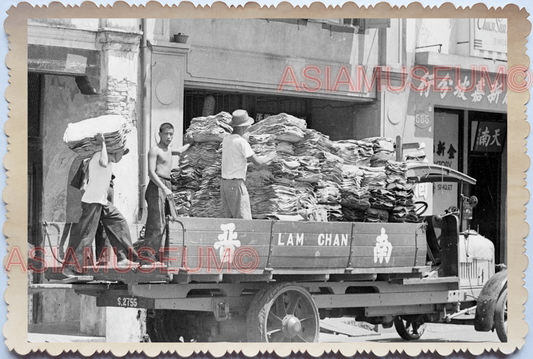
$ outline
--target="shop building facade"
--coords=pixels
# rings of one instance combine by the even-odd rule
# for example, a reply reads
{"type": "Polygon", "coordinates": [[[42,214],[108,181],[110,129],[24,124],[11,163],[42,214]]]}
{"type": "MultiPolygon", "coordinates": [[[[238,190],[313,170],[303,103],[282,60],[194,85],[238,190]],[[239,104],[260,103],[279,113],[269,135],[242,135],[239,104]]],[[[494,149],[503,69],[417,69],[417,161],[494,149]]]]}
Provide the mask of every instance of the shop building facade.
{"type": "MultiPolygon", "coordinates": [[[[459,66],[459,77],[474,83],[469,64],[487,64],[487,75],[494,83],[499,63],[506,65],[502,53],[490,60],[480,58],[479,49],[465,50],[460,42],[474,42],[474,32],[457,30],[472,27],[475,20],[445,20],[447,31],[424,19],[34,19],[28,23],[28,111],[29,145],[29,224],[31,245],[43,245],[42,221],[64,223],[69,221],[80,195],[68,188],[74,154],[61,141],[68,123],[105,114],[122,114],[134,127],[128,138],[129,153],[115,168],[115,203],[130,224],[133,240],[137,238],[145,218],[144,190],[147,183],[147,152],[156,142],[160,123],[171,122],[175,128],[174,146],[181,145],[182,135],[193,117],[244,108],[258,121],[270,115],[285,112],[306,119],[308,126],[330,136],[333,140],[402,136],[403,142],[424,142],[427,161],[447,165],[478,178],[485,178],[482,188],[465,189],[464,195],[476,194],[480,199],[480,208],[496,214],[475,210],[472,224],[489,238],[497,234],[500,262],[505,262],[505,232],[506,158],[505,153],[506,93],[492,94],[487,89],[479,101],[472,101],[475,88],[464,92],[465,100],[453,92],[458,79],[454,70],[442,70],[438,76],[448,76],[450,92],[418,91],[421,81],[404,75],[416,66],[425,67],[430,74],[438,66],[459,66]],[[476,145],[479,131],[485,125],[492,140],[496,130],[500,130],[501,148],[485,151],[476,145]],[[490,181],[483,171],[488,164],[495,167],[490,181]],[[175,35],[187,34],[187,42],[176,42],[175,35]],[[497,222],[498,226],[485,234],[482,229],[497,222]],[[498,205],[482,203],[488,195],[498,205]],[[412,80],[414,85],[403,86],[405,80],[412,80]],[[433,48],[434,36],[441,45],[433,48]],[[445,157],[451,154],[455,149],[453,161],[445,157]]],[[[111,341],[141,340],[143,331],[142,316],[136,310],[120,308],[96,309],[91,299],[71,293],[56,293],[50,297],[35,295],[29,316],[31,324],[64,321],[79,322],[79,331],[90,335],[105,335],[111,341]],[[132,329],[125,339],[106,325],[118,316],[129,317],[132,329]],[[56,303],[71,303],[66,308],[56,303]]],[[[438,190],[431,188],[418,189],[419,198],[428,202],[434,214],[448,208],[441,203],[457,203],[461,191],[444,186],[438,190]]],[[[485,73],[481,69],[475,71],[477,82],[485,73]]]]}

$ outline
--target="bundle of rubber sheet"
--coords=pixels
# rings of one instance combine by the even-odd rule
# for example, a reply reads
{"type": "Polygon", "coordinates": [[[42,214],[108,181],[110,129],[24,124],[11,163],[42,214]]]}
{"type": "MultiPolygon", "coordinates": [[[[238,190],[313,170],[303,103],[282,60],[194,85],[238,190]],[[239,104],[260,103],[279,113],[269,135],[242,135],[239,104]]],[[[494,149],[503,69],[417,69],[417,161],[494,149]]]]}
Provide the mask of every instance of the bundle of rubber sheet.
{"type": "Polygon", "coordinates": [[[340,199],[341,195],[340,188],[339,184],[334,182],[325,180],[322,180],[317,183],[315,192],[317,200],[319,204],[339,204],[340,199]]]}
{"type": "Polygon", "coordinates": [[[127,134],[131,131],[132,127],[130,123],[123,117],[119,115],[106,115],[88,119],[74,123],[69,123],[64,133],[63,140],[71,150],[73,150],[81,159],[90,158],[95,153],[101,151],[101,145],[97,142],[95,137],[98,133],[102,133],[105,139],[106,148],[109,153],[124,151],[127,148],[126,141],[127,134]]]}
{"type": "Polygon", "coordinates": [[[179,167],[172,170],[171,177],[174,195],[174,201],[179,215],[186,216],[217,217],[220,213],[220,209],[212,206],[214,201],[218,201],[214,206],[219,206],[220,201],[219,188],[216,182],[220,180],[221,141],[233,131],[229,124],[232,116],[226,112],[222,112],[213,116],[193,118],[186,133],[194,138],[194,142],[180,157],[179,167]],[[218,166],[217,178],[209,178],[211,174],[216,172],[218,166]],[[204,207],[209,209],[204,212],[204,207]],[[209,199],[214,196],[213,200],[209,199]]]}
{"type": "Polygon", "coordinates": [[[319,151],[315,155],[320,161],[321,171],[323,180],[333,182],[339,185],[339,187],[342,182],[343,178],[343,167],[344,161],[340,157],[328,152],[324,151],[319,151]]]}
{"type": "Polygon", "coordinates": [[[228,125],[231,121],[232,117],[228,112],[220,112],[219,114],[205,117],[198,117],[192,119],[189,127],[186,132],[186,135],[192,135],[195,142],[222,142],[223,138],[232,133],[232,127],[228,125]]]}
{"type": "Polygon", "coordinates": [[[407,168],[405,162],[388,161],[385,170],[387,177],[386,181],[387,183],[386,189],[394,195],[395,199],[394,206],[391,210],[389,220],[392,222],[418,222],[418,217],[416,214],[413,199],[414,193],[413,189],[414,185],[406,181],[405,175],[407,168]]]}
{"type": "Polygon", "coordinates": [[[250,201],[252,212],[252,216],[255,218],[265,218],[273,214],[278,214],[285,215],[296,214],[297,202],[298,198],[297,197],[295,188],[289,185],[288,185],[274,183],[267,186],[259,187],[250,186],[249,192],[250,194],[250,201]]]}
{"type": "Polygon", "coordinates": [[[349,210],[346,211],[348,216],[347,220],[354,221],[355,218],[364,220],[366,211],[370,206],[369,198],[370,194],[366,187],[362,188],[362,183],[364,175],[364,171],[359,167],[351,165],[343,165],[343,181],[340,189],[341,195],[340,204],[349,210]]]}
{"type": "Polygon", "coordinates": [[[329,137],[313,129],[305,129],[305,135],[303,140],[294,144],[295,155],[300,156],[314,156],[318,152],[324,151],[329,153],[336,154],[336,150],[333,142],[329,138],[329,137]]]}
{"type": "Polygon", "coordinates": [[[221,170],[221,160],[218,160],[214,163],[203,170],[201,183],[191,203],[190,215],[193,217],[209,217],[213,218],[221,216],[221,203],[220,192],[221,170]]]}
{"type": "Polygon", "coordinates": [[[261,166],[249,165],[247,174],[246,185],[249,193],[253,218],[267,218],[273,215],[293,215],[297,213],[298,209],[304,206],[309,206],[314,204],[314,198],[312,198],[313,188],[308,183],[295,180],[298,175],[298,169],[300,165],[299,161],[292,156],[282,155],[277,157],[265,166],[261,166]]]}
{"type": "Polygon", "coordinates": [[[269,117],[251,126],[249,132],[255,135],[269,134],[274,136],[275,140],[290,142],[297,142],[303,140],[305,135],[306,124],[305,120],[299,119],[286,113],[282,113],[277,115],[269,117]]]}
{"type": "Polygon", "coordinates": [[[192,189],[188,188],[184,188],[180,189],[173,189],[173,195],[176,212],[179,216],[187,216],[189,213],[191,208],[192,200],[194,197],[196,191],[192,189]]]}
{"type": "Polygon", "coordinates": [[[373,167],[382,167],[386,165],[387,161],[395,159],[395,144],[394,140],[390,138],[381,137],[365,138],[363,141],[371,143],[373,147],[373,154],[370,160],[370,165],[373,167]]]}
{"type": "Polygon", "coordinates": [[[374,154],[374,146],[373,142],[365,140],[341,140],[335,142],[334,146],[337,152],[337,155],[343,159],[345,164],[351,165],[370,166],[371,159],[374,154]]]}

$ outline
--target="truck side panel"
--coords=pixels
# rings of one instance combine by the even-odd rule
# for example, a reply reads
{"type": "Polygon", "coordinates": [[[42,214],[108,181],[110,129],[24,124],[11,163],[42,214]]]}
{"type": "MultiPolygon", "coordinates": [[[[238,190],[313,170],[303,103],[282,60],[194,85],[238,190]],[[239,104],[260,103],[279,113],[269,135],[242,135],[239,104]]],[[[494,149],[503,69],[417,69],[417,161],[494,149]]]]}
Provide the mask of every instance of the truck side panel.
{"type": "Polygon", "coordinates": [[[374,267],[378,268],[389,267],[408,267],[425,265],[427,248],[426,245],[426,237],[421,224],[413,223],[355,223],[353,229],[353,252],[351,266],[355,268],[368,267],[374,267]]]}
{"type": "Polygon", "coordinates": [[[288,269],[314,269],[318,273],[328,273],[332,271],[344,271],[348,266],[350,255],[350,248],[352,240],[352,223],[304,222],[275,222],[272,228],[272,250],[269,262],[274,271],[288,269]]]}
{"type": "MultiPolygon", "coordinates": [[[[171,262],[171,267],[181,267],[194,274],[247,274],[262,273],[267,264],[268,255],[270,249],[271,221],[255,220],[200,218],[180,218],[179,222],[183,224],[185,230],[180,259],[171,262]]],[[[179,224],[173,224],[178,239],[171,239],[170,243],[179,243],[180,231],[179,224]]]]}

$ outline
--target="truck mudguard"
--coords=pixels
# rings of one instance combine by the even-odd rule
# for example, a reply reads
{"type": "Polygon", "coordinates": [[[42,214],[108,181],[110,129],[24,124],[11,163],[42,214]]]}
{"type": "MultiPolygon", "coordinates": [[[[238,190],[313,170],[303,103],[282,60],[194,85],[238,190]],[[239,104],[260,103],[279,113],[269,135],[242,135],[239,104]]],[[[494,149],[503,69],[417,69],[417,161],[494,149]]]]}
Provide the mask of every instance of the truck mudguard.
{"type": "Polygon", "coordinates": [[[489,331],[493,329],[494,325],[494,313],[497,301],[501,293],[507,286],[507,271],[503,270],[494,275],[484,286],[477,300],[477,305],[475,319],[475,331],[489,331]]]}

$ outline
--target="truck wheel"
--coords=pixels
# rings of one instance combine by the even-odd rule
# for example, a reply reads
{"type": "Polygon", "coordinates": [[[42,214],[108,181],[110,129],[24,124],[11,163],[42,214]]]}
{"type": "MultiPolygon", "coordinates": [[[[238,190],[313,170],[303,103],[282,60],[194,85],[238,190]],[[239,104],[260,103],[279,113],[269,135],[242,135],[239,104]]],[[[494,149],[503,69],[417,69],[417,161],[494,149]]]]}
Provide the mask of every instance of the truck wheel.
{"type": "Polygon", "coordinates": [[[263,293],[258,293],[259,299],[252,302],[247,314],[247,338],[249,342],[317,342],[319,333],[319,319],[318,310],[313,299],[307,290],[302,287],[289,283],[272,286],[263,293]]]}
{"type": "Polygon", "coordinates": [[[427,324],[415,317],[406,317],[396,316],[394,320],[394,325],[397,332],[403,340],[418,340],[422,336],[425,331],[427,324]]]}
{"type": "Polygon", "coordinates": [[[495,309],[495,315],[494,319],[495,323],[495,327],[498,337],[501,342],[507,342],[507,289],[505,289],[498,298],[495,309]]]}

